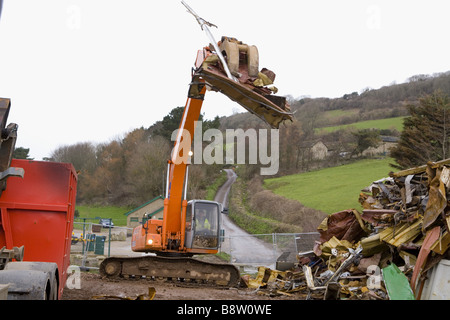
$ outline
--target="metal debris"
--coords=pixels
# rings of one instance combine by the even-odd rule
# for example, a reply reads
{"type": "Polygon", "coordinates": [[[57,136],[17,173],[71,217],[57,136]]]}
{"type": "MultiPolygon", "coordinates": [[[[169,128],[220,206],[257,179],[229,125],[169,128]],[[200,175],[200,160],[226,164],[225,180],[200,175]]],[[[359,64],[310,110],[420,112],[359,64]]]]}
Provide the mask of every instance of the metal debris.
{"type": "Polygon", "coordinates": [[[153,300],[155,296],[157,290],[153,287],[149,287],[148,290],[148,294],[141,294],[137,296],[133,297],[130,297],[122,295],[97,295],[92,297],[93,300],[153,300]]]}
{"type": "Polygon", "coordinates": [[[248,279],[244,282],[251,288],[257,288],[259,294],[267,294],[271,295],[288,294],[298,299],[327,300],[343,299],[348,300],[394,300],[421,299],[422,293],[428,284],[427,279],[436,278],[430,274],[439,263],[450,260],[450,208],[447,204],[450,199],[450,158],[439,162],[431,162],[424,166],[389,174],[389,177],[374,182],[360,193],[359,199],[363,209],[361,213],[354,209],[337,212],[326,218],[317,228],[321,236],[311,251],[298,253],[298,262],[291,271],[281,272],[263,268],[255,280],[248,279]]]}

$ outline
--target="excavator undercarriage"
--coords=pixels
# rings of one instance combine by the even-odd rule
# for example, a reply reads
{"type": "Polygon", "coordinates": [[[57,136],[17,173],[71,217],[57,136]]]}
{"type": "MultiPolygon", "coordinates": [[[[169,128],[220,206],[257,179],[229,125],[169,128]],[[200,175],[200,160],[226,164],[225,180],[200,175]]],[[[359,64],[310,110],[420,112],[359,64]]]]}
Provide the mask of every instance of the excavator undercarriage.
{"type": "Polygon", "coordinates": [[[239,270],[233,265],[225,263],[224,264],[208,262],[193,258],[187,257],[144,256],[142,257],[111,257],[104,260],[100,266],[100,272],[101,276],[111,279],[131,277],[144,277],[148,279],[180,281],[186,282],[205,283],[209,285],[220,286],[234,287],[238,285],[240,280],[239,270]]]}

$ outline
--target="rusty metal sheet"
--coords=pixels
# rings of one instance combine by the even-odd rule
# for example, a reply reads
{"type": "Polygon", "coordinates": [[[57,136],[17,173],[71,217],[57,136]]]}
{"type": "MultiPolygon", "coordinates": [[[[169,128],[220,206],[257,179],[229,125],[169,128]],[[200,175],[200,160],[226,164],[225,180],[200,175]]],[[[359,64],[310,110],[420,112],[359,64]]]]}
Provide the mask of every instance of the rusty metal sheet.
{"type": "Polygon", "coordinates": [[[389,223],[394,219],[394,215],[398,212],[398,210],[386,209],[364,209],[362,214],[361,217],[363,220],[368,222],[375,226],[377,226],[384,225],[389,223]]]}
{"type": "Polygon", "coordinates": [[[446,252],[450,247],[450,233],[446,231],[445,231],[433,245],[431,248],[432,251],[443,256],[446,252]]]}
{"type": "Polygon", "coordinates": [[[425,239],[423,243],[416,261],[415,267],[410,281],[411,287],[416,295],[416,287],[418,278],[427,259],[433,245],[438,239],[440,235],[440,228],[441,227],[437,226],[427,232],[425,239]]]}
{"type": "Polygon", "coordinates": [[[326,218],[324,220],[318,229],[320,236],[320,242],[323,243],[331,239],[333,236],[340,240],[346,240],[351,242],[360,240],[362,236],[366,234],[356,216],[353,210],[345,210],[333,214],[326,218]]]}
{"type": "Polygon", "coordinates": [[[429,190],[429,197],[426,208],[424,213],[423,230],[425,230],[431,226],[447,206],[447,200],[446,196],[445,183],[441,179],[441,170],[437,169],[434,178],[430,181],[429,190]]]}

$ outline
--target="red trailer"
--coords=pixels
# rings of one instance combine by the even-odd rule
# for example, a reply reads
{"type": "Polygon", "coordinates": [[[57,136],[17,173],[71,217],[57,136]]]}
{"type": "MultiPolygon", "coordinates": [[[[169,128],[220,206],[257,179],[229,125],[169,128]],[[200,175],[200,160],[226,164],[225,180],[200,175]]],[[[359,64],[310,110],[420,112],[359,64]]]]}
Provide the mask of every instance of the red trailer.
{"type": "MultiPolygon", "coordinates": [[[[67,269],[70,263],[70,250],[76,193],[77,176],[72,164],[12,159],[17,137],[17,124],[6,125],[11,104],[10,99],[0,97],[0,299],[56,299],[61,298],[67,277],[67,269]]],[[[1,15],[3,0],[0,0],[0,15],[1,15]]]]}
{"type": "Polygon", "coordinates": [[[70,263],[70,251],[74,214],[77,180],[77,175],[72,164],[40,161],[20,160],[13,159],[10,167],[23,168],[24,172],[24,177],[10,177],[7,181],[7,187],[0,195],[0,283],[8,287],[8,299],[56,299],[61,298],[67,277],[67,269],[70,263]]]}

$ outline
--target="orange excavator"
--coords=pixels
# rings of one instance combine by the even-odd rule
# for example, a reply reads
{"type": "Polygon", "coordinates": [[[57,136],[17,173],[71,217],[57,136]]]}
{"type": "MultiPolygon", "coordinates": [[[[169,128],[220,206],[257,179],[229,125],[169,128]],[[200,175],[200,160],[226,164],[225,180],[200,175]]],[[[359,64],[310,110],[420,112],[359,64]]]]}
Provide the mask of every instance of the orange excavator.
{"type": "Polygon", "coordinates": [[[154,253],[140,257],[110,257],[104,260],[100,267],[100,274],[107,277],[134,276],[142,276],[160,279],[177,279],[212,282],[219,285],[233,286],[237,284],[240,278],[238,269],[230,264],[210,263],[192,258],[193,255],[206,254],[215,254],[219,251],[224,232],[222,228],[222,208],[220,203],[203,200],[187,200],[188,169],[192,152],[181,146],[191,146],[195,130],[195,125],[199,118],[206,91],[210,90],[222,93],[265,121],[273,128],[277,128],[284,121],[293,119],[286,98],[272,95],[277,89],[270,86],[276,76],[272,71],[265,69],[259,70],[258,48],[243,43],[234,38],[224,37],[217,44],[208,28],[213,25],[199,17],[186,3],[181,1],[193,15],[211,40],[211,44],[198,51],[183,115],[168,165],[163,220],[152,219],[145,221],[133,230],[132,239],[132,250],[136,252],[154,253]]]}

